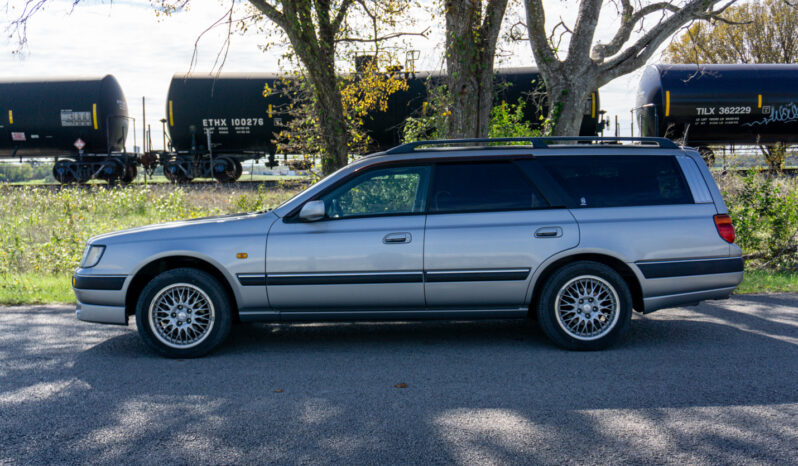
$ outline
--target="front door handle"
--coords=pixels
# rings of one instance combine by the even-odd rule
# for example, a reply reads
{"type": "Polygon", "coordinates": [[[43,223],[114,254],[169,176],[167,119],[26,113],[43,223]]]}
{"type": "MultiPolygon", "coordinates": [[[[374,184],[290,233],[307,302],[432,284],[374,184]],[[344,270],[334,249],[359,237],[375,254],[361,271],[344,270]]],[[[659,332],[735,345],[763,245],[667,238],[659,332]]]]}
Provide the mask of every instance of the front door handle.
{"type": "Polygon", "coordinates": [[[535,237],[542,238],[554,238],[561,237],[563,233],[561,227],[556,226],[552,227],[544,227],[538,228],[535,232],[535,237]]]}
{"type": "Polygon", "coordinates": [[[395,244],[410,243],[412,240],[412,235],[409,233],[399,232],[401,233],[392,233],[388,234],[383,237],[383,243],[388,244],[395,244]]]}

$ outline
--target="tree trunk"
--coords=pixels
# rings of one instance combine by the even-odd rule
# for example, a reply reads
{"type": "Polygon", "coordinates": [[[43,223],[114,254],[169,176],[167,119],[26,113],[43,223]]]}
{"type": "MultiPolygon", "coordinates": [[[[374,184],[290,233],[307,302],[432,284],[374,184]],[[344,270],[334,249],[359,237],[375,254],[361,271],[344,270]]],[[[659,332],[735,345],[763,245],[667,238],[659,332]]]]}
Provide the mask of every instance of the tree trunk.
{"type": "Polygon", "coordinates": [[[508,0],[488,0],[483,15],[481,0],[454,0],[445,2],[447,86],[450,99],[447,138],[484,138],[488,136],[494,89],[493,84],[494,60],[498,35],[508,0]]]}
{"type": "Polygon", "coordinates": [[[581,124],[584,117],[586,103],[590,94],[587,90],[593,84],[587,79],[570,81],[564,76],[553,76],[554,83],[550,86],[547,85],[547,93],[549,100],[548,118],[550,122],[550,135],[555,136],[579,136],[581,124]]]}
{"type": "Polygon", "coordinates": [[[777,143],[760,147],[766,162],[770,170],[774,172],[780,172],[783,170],[787,154],[787,146],[783,143],[777,143]]]}
{"type": "Polygon", "coordinates": [[[334,71],[326,72],[322,69],[314,69],[313,73],[309,70],[316,97],[315,109],[319,120],[319,126],[321,130],[325,152],[322,156],[322,173],[327,175],[344,166],[348,163],[348,135],[346,121],[343,111],[342,98],[334,71]]]}
{"type": "Polygon", "coordinates": [[[452,65],[448,67],[448,74],[447,85],[451,101],[449,107],[450,114],[448,119],[447,138],[483,138],[488,136],[490,113],[492,107],[493,87],[493,69],[492,65],[481,71],[470,72],[468,63],[463,63],[454,59],[452,65]]]}

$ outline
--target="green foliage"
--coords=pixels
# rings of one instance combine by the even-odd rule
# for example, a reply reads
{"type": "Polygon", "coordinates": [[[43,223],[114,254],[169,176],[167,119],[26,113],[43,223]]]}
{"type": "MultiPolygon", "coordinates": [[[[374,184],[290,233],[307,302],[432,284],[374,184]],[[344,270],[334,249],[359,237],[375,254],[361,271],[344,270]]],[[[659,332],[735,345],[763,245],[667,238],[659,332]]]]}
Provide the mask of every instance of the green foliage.
{"type": "Polygon", "coordinates": [[[765,293],[798,292],[798,272],[789,272],[774,270],[761,270],[749,269],[745,272],[743,281],[735,291],[736,294],[765,293]]]}
{"type": "Polygon", "coordinates": [[[413,116],[408,117],[405,121],[402,140],[403,143],[426,140],[443,139],[447,133],[448,119],[451,113],[449,110],[449,97],[446,85],[437,86],[433,86],[428,78],[427,86],[428,100],[422,104],[422,108],[421,115],[413,116]]]}
{"type": "Polygon", "coordinates": [[[514,105],[503,102],[492,109],[489,130],[489,137],[495,138],[514,137],[530,137],[539,136],[540,132],[531,128],[530,123],[524,120],[524,111],[526,103],[523,99],[519,99],[518,103],[514,105]]]}
{"type": "Polygon", "coordinates": [[[743,250],[744,254],[751,257],[753,264],[761,263],[769,266],[790,267],[795,266],[795,236],[798,231],[798,185],[792,180],[780,179],[759,175],[751,170],[741,181],[741,185],[732,190],[726,190],[724,194],[737,236],[736,242],[743,250]]]}
{"type": "Polygon", "coordinates": [[[44,179],[48,181],[53,181],[52,172],[52,164],[30,164],[0,163],[0,182],[21,182],[36,179],[44,179]]]}
{"type": "MultiPolygon", "coordinates": [[[[437,88],[430,89],[430,97],[424,108],[422,116],[407,118],[403,131],[403,142],[410,142],[442,138],[446,134],[447,120],[450,113],[447,109],[446,100],[446,90],[444,85],[437,88]]],[[[531,122],[524,120],[524,111],[527,104],[522,98],[515,104],[502,103],[493,107],[491,112],[488,136],[492,138],[511,137],[533,137],[542,135],[541,131],[532,128],[531,122]]],[[[543,125],[548,127],[547,121],[543,125]]]]}
{"type": "Polygon", "coordinates": [[[108,189],[104,187],[93,187],[54,190],[30,187],[23,189],[0,186],[0,251],[0,276],[28,273],[50,275],[70,273],[79,263],[86,240],[98,234],[149,224],[204,216],[246,211],[261,210],[275,206],[295,192],[279,189],[241,194],[225,190],[178,188],[166,185],[156,186],[151,185],[108,189]]]}
{"type": "Polygon", "coordinates": [[[0,274],[0,304],[5,305],[54,303],[75,303],[75,297],[71,287],[71,279],[69,274],[51,275],[44,275],[28,273],[24,274],[0,274]]]}

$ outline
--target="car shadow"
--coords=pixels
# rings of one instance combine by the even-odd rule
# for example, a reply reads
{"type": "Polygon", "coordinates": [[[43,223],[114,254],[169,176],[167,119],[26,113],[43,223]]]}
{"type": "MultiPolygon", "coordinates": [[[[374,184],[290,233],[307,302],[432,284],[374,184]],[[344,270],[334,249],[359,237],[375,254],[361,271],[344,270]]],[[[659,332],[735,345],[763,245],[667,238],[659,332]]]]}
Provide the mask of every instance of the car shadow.
{"type": "MultiPolygon", "coordinates": [[[[663,460],[735,462],[753,453],[764,462],[785,461],[783,445],[795,445],[788,428],[798,420],[798,311],[772,311],[773,298],[744,297],[731,304],[721,302],[635,317],[627,338],[615,348],[599,352],[569,352],[551,346],[534,324],[511,320],[436,322],[284,324],[235,325],[229,341],[207,358],[174,361],[156,356],[142,343],[134,329],[114,329],[114,335],[60,363],[40,369],[36,384],[2,384],[0,406],[6,413],[0,425],[14,447],[31,441],[26,425],[36,419],[35,437],[47,445],[41,452],[29,446],[13,448],[17,459],[106,463],[126,461],[159,462],[358,463],[603,462],[607,451],[624,452],[615,458],[629,463],[663,460]]],[[[21,360],[35,360],[24,344],[18,345],[21,360]]],[[[59,362],[57,351],[47,356],[59,362]]]]}

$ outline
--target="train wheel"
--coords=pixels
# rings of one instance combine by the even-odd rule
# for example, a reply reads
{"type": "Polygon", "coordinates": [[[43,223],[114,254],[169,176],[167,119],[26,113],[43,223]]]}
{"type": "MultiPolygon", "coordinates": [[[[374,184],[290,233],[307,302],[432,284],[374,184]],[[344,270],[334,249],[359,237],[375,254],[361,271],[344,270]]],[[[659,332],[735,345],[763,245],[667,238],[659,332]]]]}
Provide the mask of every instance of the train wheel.
{"type": "Polygon", "coordinates": [[[67,184],[71,183],[75,181],[75,177],[73,172],[70,168],[70,164],[75,162],[68,159],[63,159],[56,162],[53,167],[53,176],[55,180],[62,184],[67,184]]]}
{"type": "Polygon", "coordinates": [[[125,168],[124,163],[117,159],[110,158],[104,161],[98,174],[97,178],[104,180],[111,185],[115,184],[121,178],[125,168]]]}
{"type": "Polygon", "coordinates": [[[164,175],[167,179],[169,181],[173,183],[183,184],[187,183],[191,181],[186,174],[182,169],[179,161],[173,159],[164,163],[163,168],[164,175]]]}
{"type": "Polygon", "coordinates": [[[243,167],[241,161],[237,159],[233,159],[233,160],[235,164],[235,180],[238,180],[241,176],[243,172],[243,167]]]}
{"type": "Polygon", "coordinates": [[[699,146],[697,150],[704,160],[708,167],[712,167],[715,162],[715,157],[714,153],[712,149],[706,146],[699,146]]]}
{"type": "Polygon", "coordinates": [[[213,177],[218,181],[222,183],[227,183],[235,181],[237,178],[237,171],[235,161],[228,157],[224,156],[215,159],[212,168],[213,177]]]}
{"type": "Polygon", "coordinates": [[[120,180],[125,185],[129,184],[136,178],[137,174],[137,169],[135,165],[128,165],[125,171],[120,180]]]}

